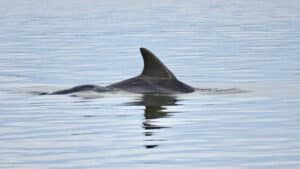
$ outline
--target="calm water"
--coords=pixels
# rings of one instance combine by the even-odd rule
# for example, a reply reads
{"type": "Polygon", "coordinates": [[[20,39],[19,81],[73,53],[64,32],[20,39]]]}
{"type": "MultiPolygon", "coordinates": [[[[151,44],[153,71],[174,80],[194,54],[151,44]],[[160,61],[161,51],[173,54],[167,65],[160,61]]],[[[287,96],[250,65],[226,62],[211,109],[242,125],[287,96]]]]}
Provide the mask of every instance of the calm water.
{"type": "Polygon", "coordinates": [[[10,1],[0,0],[0,168],[11,169],[128,169],[154,168],[237,169],[263,169],[267,168],[294,169],[300,168],[300,2],[295,0],[235,1],[177,1],[125,0],[121,2],[71,0],[51,1],[10,1]],[[105,85],[137,75],[142,70],[142,59],[139,53],[138,47],[147,47],[157,54],[181,80],[196,87],[236,88],[252,91],[247,93],[233,94],[196,94],[172,96],[158,96],[122,94],[109,94],[90,99],[83,97],[59,96],[38,96],[31,93],[35,91],[52,91],[82,84],[92,84],[105,85]]]}

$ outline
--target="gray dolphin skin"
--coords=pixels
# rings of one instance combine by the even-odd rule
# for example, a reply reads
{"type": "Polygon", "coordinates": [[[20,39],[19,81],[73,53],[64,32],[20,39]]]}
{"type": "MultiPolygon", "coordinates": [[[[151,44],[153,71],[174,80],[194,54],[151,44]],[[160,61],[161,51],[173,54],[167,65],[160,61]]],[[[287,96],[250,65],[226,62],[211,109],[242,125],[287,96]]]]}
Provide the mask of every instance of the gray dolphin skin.
{"type": "Polygon", "coordinates": [[[144,94],[149,93],[174,94],[179,93],[190,93],[195,91],[194,88],[178,80],[174,74],[155,56],[152,52],[145,48],[140,48],[140,51],[143,57],[144,62],[144,66],[143,70],[141,74],[135,77],[119,82],[104,87],[93,85],[84,85],[78,86],[68,89],[57,91],[49,94],[67,94],[79,92],[84,91],[105,92],[116,91],[125,91],[135,93],[140,93],[144,94]]]}

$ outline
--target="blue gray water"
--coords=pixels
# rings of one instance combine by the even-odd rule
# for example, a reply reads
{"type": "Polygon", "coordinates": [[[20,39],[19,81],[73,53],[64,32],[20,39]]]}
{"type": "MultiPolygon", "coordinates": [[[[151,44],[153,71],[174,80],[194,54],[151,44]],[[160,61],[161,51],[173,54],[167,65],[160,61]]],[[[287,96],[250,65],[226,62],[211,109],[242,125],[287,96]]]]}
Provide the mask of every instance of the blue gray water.
{"type": "Polygon", "coordinates": [[[224,169],[298,169],[300,165],[300,2],[295,0],[235,1],[199,1],[195,0],[179,1],[174,0],[158,1],[145,0],[103,1],[87,0],[34,1],[0,0],[0,168],[11,169],[133,169],[159,168],[224,169]],[[236,88],[252,92],[236,94],[196,94],[172,96],[145,96],[129,94],[103,95],[91,98],[91,92],[87,97],[57,96],[39,96],[31,93],[35,91],[51,91],[70,87],[81,84],[92,84],[105,85],[137,75],[142,70],[142,59],[139,53],[138,47],[150,48],[182,81],[197,87],[236,88]]]}

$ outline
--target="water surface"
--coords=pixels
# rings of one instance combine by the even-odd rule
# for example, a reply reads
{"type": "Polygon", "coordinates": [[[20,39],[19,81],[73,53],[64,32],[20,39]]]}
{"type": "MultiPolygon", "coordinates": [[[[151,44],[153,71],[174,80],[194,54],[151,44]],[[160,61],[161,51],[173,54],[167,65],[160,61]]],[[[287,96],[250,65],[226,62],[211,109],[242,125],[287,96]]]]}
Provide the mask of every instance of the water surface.
{"type": "Polygon", "coordinates": [[[109,2],[105,1],[75,1],[63,0],[58,2],[46,1],[15,1],[0,1],[0,164],[0,168],[18,169],[31,168],[63,169],[122,168],[198,168],[208,169],[216,168],[253,169],[277,168],[284,169],[300,167],[300,32],[300,5],[298,1],[232,1],[177,1],[169,0],[161,2],[148,0],[140,1],[130,0],[109,2]],[[140,74],[142,67],[142,59],[139,53],[139,47],[149,48],[184,82],[200,88],[235,88],[251,91],[237,94],[196,94],[167,96],[124,94],[105,94],[92,99],[81,97],[46,95],[42,96],[34,95],[31,91],[51,91],[70,87],[81,84],[96,84],[104,86],[140,74]]]}

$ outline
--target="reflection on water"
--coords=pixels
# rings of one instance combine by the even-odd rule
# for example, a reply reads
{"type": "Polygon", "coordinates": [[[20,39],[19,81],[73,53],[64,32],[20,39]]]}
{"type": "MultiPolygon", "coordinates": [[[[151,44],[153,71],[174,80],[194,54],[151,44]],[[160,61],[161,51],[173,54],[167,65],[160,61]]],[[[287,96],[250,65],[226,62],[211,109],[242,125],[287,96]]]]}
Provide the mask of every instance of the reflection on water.
{"type": "Polygon", "coordinates": [[[282,1],[278,0],[252,1],[247,0],[205,1],[194,0],[182,1],[125,0],[121,1],[88,1],[84,0],[44,1],[30,1],[2,0],[0,7],[0,169],[9,169],[134,169],[164,168],[173,169],[217,169],[221,168],[232,169],[298,169],[300,165],[300,34],[300,8],[299,1],[282,1]],[[143,65],[138,47],[146,47],[154,51],[179,79],[193,86],[201,88],[196,93],[186,96],[168,96],[146,95],[138,97],[129,94],[109,96],[89,93],[85,98],[96,98],[88,100],[76,97],[62,96],[37,96],[19,91],[50,91],[54,89],[62,89],[81,84],[93,84],[104,86],[136,75],[143,65]],[[129,101],[132,106],[123,106],[129,101]],[[47,90],[40,89],[45,85],[47,90]]]}
{"type": "Polygon", "coordinates": [[[175,95],[163,95],[149,94],[145,94],[137,101],[129,103],[129,105],[133,105],[144,106],[144,114],[145,120],[143,123],[143,128],[145,129],[144,134],[147,138],[146,137],[145,142],[150,144],[145,144],[146,149],[147,148],[154,148],[160,145],[156,144],[151,144],[152,142],[156,143],[164,140],[161,139],[156,139],[151,137],[160,129],[167,128],[169,128],[166,126],[162,126],[158,124],[156,124],[156,119],[166,118],[172,114],[170,113],[174,113],[176,112],[171,112],[165,107],[168,106],[172,106],[177,105],[176,102],[178,101],[175,95]]]}

